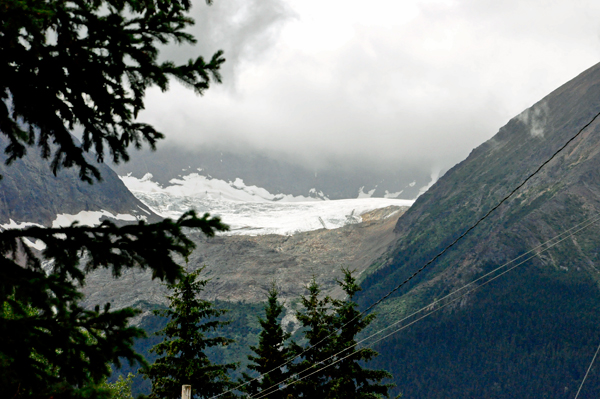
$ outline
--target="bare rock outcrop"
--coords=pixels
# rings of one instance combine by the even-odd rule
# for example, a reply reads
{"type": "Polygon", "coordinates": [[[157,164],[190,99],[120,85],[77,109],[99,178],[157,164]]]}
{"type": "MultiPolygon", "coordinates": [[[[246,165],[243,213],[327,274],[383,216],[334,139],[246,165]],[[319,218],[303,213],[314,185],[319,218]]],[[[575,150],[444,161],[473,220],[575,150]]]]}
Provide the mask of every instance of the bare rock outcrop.
{"type": "MultiPolygon", "coordinates": [[[[281,300],[293,299],[304,293],[304,288],[314,276],[323,288],[324,293],[340,298],[342,294],[335,281],[341,276],[340,268],[345,267],[361,273],[385,253],[396,240],[396,234],[393,230],[398,218],[408,208],[391,206],[361,215],[363,222],[332,230],[324,229],[299,233],[290,236],[272,235],[248,236],[239,235],[208,238],[194,233],[192,237],[198,246],[190,258],[187,266],[191,271],[204,267],[203,276],[210,280],[203,294],[206,299],[215,300],[258,302],[264,301],[270,285],[275,282],[281,293],[281,300]]],[[[116,280],[105,270],[98,270],[88,275],[83,291],[86,295],[85,304],[89,307],[110,302],[114,308],[129,306],[147,307],[165,303],[166,288],[157,281],[153,281],[148,273],[140,271],[128,271],[116,280]]]]}

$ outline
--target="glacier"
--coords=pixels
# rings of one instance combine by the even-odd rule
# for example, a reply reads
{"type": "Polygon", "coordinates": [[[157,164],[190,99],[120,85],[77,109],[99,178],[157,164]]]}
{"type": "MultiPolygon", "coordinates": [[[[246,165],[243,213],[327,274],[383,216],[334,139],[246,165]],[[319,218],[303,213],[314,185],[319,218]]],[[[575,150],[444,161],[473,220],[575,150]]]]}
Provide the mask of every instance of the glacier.
{"type": "Polygon", "coordinates": [[[207,212],[214,216],[220,216],[222,221],[230,226],[230,230],[222,234],[233,235],[239,234],[250,235],[259,235],[268,234],[289,235],[300,232],[325,228],[333,229],[362,221],[361,214],[374,210],[391,206],[408,207],[413,204],[414,200],[386,198],[365,198],[329,200],[321,196],[316,198],[311,196],[296,196],[281,194],[272,194],[263,188],[246,185],[241,178],[228,182],[193,173],[178,179],[172,179],[169,186],[163,187],[152,180],[152,174],[147,174],[140,179],[129,175],[121,177],[122,181],[135,196],[160,216],[172,218],[177,218],[187,211],[193,209],[200,214],[207,212]]]}

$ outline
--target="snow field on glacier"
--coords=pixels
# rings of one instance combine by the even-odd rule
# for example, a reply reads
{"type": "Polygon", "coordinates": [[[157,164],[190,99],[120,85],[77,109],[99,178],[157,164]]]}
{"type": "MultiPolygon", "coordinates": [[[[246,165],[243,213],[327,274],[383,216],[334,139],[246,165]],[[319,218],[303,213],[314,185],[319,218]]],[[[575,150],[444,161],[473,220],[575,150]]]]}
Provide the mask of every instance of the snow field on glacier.
{"type": "Polygon", "coordinates": [[[323,200],[309,197],[278,194],[274,195],[263,188],[245,185],[241,179],[237,179],[233,182],[227,182],[193,173],[180,179],[171,179],[171,186],[163,187],[152,181],[152,175],[148,174],[140,179],[130,176],[120,176],[124,183],[136,197],[163,217],[177,218],[185,211],[193,209],[200,214],[207,212],[214,216],[220,216],[223,222],[230,226],[230,230],[227,234],[242,234],[251,235],[274,234],[286,235],[323,228],[332,229],[362,221],[360,214],[389,206],[411,206],[415,200],[408,200],[384,198],[365,198],[334,200],[323,200]]]}

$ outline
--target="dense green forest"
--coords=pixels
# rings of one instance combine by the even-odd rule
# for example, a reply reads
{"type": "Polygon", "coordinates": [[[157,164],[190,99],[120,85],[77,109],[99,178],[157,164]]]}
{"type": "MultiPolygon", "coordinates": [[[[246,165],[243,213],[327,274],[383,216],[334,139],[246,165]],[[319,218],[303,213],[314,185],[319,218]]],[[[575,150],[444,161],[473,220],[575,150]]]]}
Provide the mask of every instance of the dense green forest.
{"type": "MultiPolygon", "coordinates": [[[[393,394],[402,393],[404,398],[482,397],[504,399],[517,397],[546,398],[572,398],[579,385],[600,338],[600,296],[596,282],[583,277],[575,281],[564,272],[551,271],[541,272],[539,265],[526,264],[469,295],[465,304],[444,309],[376,344],[373,348],[381,354],[368,363],[371,368],[389,370],[397,387],[392,390],[393,394]]],[[[236,339],[229,347],[211,349],[208,354],[215,363],[240,362],[240,370],[247,366],[250,345],[256,345],[260,327],[256,317],[263,313],[263,304],[234,303],[219,301],[214,306],[231,310],[223,317],[231,322],[220,330],[219,334],[236,339]]],[[[402,307],[401,301],[397,300],[386,304],[370,327],[358,337],[362,338],[397,320],[391,307],[402,307]]],[[[600,367],[594,366],[580,398],[595,398],[600,396],[600,367]]],[[[147,351],[162,339],[158,335],[136,340],[135,348],[151,362],[155,357],[147,351]]],[[[157,331],[164,327],[166,319],[156,316],[144,317],[141,327],[150,333],[157,331]]],[[[148,393],[150,384],[139,376],[134,379],[133,393],[148,393]]],[[[116,372],[114,376],[137,370],[126,367],[116,372]]],[[[238,379],[241,371],[237,370],[231,376],[238,379]]]]}
{"type": "Polygon", "coordinates": [[[197,298],[208,281],[199,279],[197,270],[185,275],[180,282],[170,285],[169,306],[162,309],[154,309],[150,316],[144,318],[141,325],[150,335],[146,338],[137,340],[133,347],[143,355],[148,364],[141,367],[123,367],[114,371],[111,382],[132,374],[131,389],[133,394],[149,394],[151,399],[176,395],[182,385],[190,384],[197,398],[211,397],[222,392],[226,397],[234,397],[238,394],[257,396],[264,395],[275,398],[335,398],[339,397],[354,398],[388,397],[388,391],[395,386],[390,380],[392,375],[386,371],[373,369],[368,364],[379,355],[375,350],[357,346],[358,335],[374,321],[375,315],[362,315],[353,299],[360,288],[350,270],[343,269],[344,279],[337,282],[347,296],[343,299],[336,299],[322,294],[319,286],[314,279],[307,288],[307,293],[300,297],[294,312],[299,327],[294,331],[286,331],[290,326],[282,326],[285,308],[278,300],[278,292],[274,284],[265,304],[211,302],[197,298]],[[224,309],[228,304],[232,311],[224,309]]]}
{"type": "MultiPolygon", "coordinates": [[[[600,339],[600,297],[596,281],[584,278],[574,281],[564,272],[562,277],[556,278],[555,272],[545,273],[535,266],[524,265],[468,296],[467,303],[440,311],[374,346],[383,355],[373,360],[373,367],[384,367],[394,375],[394,380],[407,398],[483,397],[488,398],[572,398],[577,390],[600,339]]],[[[600,396],[600,368],[596,365],[592,370],[580,398],[596,398],[600,396]]],[[[382,317],[377,326],[393,320],[388,317],[382,317]]]]}

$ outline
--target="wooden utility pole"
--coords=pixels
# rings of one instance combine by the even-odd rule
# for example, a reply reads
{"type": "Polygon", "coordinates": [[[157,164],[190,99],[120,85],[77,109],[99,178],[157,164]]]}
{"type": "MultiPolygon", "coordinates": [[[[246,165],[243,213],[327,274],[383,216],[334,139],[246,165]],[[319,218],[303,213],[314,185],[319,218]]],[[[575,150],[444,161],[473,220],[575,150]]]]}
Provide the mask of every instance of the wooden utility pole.
{"type": "Polygon", "coordinates": [[[181,398],[184,399],[191,399],[191,385],[182,385],[182,394],[181,398]]]}

